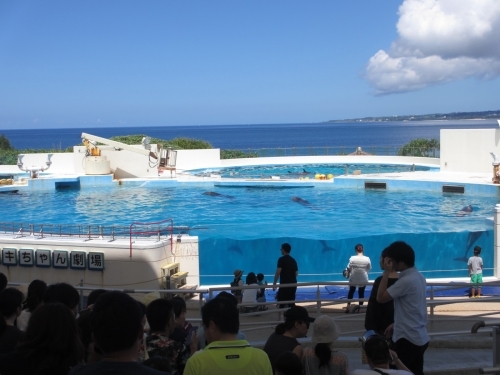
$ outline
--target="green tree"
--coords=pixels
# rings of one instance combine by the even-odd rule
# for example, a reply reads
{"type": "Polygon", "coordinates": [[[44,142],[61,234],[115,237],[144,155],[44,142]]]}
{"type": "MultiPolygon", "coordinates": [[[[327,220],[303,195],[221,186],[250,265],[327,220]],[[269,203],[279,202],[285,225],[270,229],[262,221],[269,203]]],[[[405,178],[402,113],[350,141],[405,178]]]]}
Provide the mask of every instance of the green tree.
{"type": "Polygon", "coordinates": [[[440,148],[440,142],[436,139],[427,139],[419,138],[411,141],[400,148],[398,152],[398,156],[406,156],[429,157],[437,157],[437,152],[440,148]]]}
{"type": "MultiPolygon", "coordinates": [[[[188,138],[175,138],[171,140],[164,140],[157,138],[152,137],[150,141],[151,144],[161,144],[165,147],[171,147],[175,149],[213,149],[212,145],[208,142],[201,140],[192,139],[188,138]]],[[[109,139],[126,144],[130,145],[134,145],[141,144],[142,139],[146,135],[129,135],[125,136],[114,136],[109,139]]]]}
{"type": "Polygon", "coordinates": [[[239,150],[220,150],[220,155],[221,159],[226,159],[247,158],[254,158],[259,157],[258,152],[247,152],[239,150]]]}
{"type": "Polygon", "coordinates": [[[3,134],[1,135],[0,136],[0,150],[13,150],[13,148],[10,143],[10,142],[7,137],[3,134]]]}

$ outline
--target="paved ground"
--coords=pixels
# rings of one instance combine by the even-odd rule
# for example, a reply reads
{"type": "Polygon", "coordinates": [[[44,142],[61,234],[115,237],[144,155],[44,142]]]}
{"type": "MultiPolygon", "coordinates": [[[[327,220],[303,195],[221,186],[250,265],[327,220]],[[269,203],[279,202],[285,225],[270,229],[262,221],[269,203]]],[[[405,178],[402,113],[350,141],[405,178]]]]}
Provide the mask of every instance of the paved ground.
{"type": "MultiPolygon", "coordinates": [[[[428,324],[428,331],[432,333],[455,332],[451,335],[438,335],[432,336],[429,347],[426,352],[424,369],[426,374],[458,374],[462,375],[479,374],[479,368],[491,367],[493,363],[491,328],[480,329],[480,334],[471,334],[470,329],[475,322],[483,320],[490,322],[500,322],[500,302],[488,302],[488,297],[477,300],[467,300],[462,303],[455,303],[434,307],[434,320],[428,324]]],[[[341,304],[333,307],[323,308],[320,314],[327,314],[333,317],[342,330],[343,334],[335,343],[335,347],[348,355],[351,369],[366,368],[361,362],[361,351],[358,339],[364,332],[364,314],[345,314],[341,304]]],[[[272,309],[266,313],[258,316],[241,316],[241,329],[245,331],[248,340],[255,346],[262,346],[269,335],[273,332],[279,314],[272,309]]],[[[199,318],[198,309],[198,302],[191,301],[187,317],[193,319],[199,318]]],[[[304,304],[313,316],[317,316],[315,307],[304,304]]],[[[304,345],[311,345],[306,337],[304,345]]]]}

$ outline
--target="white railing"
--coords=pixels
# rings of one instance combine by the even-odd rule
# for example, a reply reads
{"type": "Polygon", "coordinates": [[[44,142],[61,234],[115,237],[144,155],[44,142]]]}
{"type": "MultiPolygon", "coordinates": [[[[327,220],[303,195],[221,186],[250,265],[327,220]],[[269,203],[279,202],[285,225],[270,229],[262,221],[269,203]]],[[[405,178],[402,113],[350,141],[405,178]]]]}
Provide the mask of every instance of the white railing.
{"type": "MultiPolygon", "coordinates": [[[[427,304],[429,308],[429,323],[431,328],[444,319],[435,315],[434,307],[450,304],[494,302],[500,302],[500,297],[488,297],[477,299],[450,297],[435,297],[435,293],[440,290],[448,290],[470,288],[472,284],[464,283],[430,282],[426,284],[430,289],[427,304]]],[[[159,293],[161,295],[169,296],[177,294],[182,296],[186,294],[198,295],[198,317],[190,320],[201,321],[201,309],[206,300],[213,298],[215,293],[223,291],[254,289],[272,289],[274,285],[246,285],[242,287],[211,287],[187,290],[179,289],[115,289],[106,288],[107,291],[116,290],[131,294],[159,293]]],[[[290,284],[281,284],[281,286],[295,286],[299,288],[310,287],[316,287],[316,298],[306,300],[280,301],[280,304],[295,303],[313,307],[316,314],[321,314],[322,308],[338,305],[344,305],[349,302],[353,303],[361,301],[367,302],[368,298],[361,299],[331,298],[323,298],[319,289],[324,286],[350,286],[349,282],[322,282],[313,282],[290,284]]],[[[273,308],[263,311],[240,313],[242,317],[273,314],[277,318],[263,321],[245,322],[241,324],[243,332],[267,329],[281,322],[276,314],[280,309],[273,308]]],[[[471,324],[499,313],[495,311],[479,312],[466,317],[446,318],[446,322],[455,321],[461,321],[471,324]]],[[[364,321],[364,309],[360,309],[357,314],[347,314],[335,319],[346,321],[359,322],[364,321]]],[[[470,329],[455,331],[435,331],[428,333],[431,336],[470,334],[470,329]]],[[[251,306],[275,306],[278,301],[271,301],[261,302],[239,303],[238,307],[251,306]]],[[[74,287],[81,292],[81,306],[83,306],[84,293],[101,288],[84,286],[83,283],[74,287]]],[[[361,334],[364,330],[343,331],[341,336],[351,336],[361,334]]],[[[500,287],[500,281],[482,283],[482,287],[500,287]]],[[[488,325],[496,323],[500,324],[500,320],[497,318],[486,323],[488,325]]],[[[373,285],[372,281],[366,285],[373,285]]]]}

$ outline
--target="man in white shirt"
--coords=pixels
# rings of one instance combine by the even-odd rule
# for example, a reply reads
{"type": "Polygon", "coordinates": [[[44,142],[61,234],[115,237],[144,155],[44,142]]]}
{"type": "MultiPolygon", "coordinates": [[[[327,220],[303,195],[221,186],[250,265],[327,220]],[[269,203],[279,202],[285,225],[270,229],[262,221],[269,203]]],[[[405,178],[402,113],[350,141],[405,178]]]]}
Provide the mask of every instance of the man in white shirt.
{"type": "Polygon", "coordinates": [[[415,254],[410,245],[398,240],[385,249],[386,255],[384,259],[384,271],[377,294],[377,302],[383,303],[394,300],[394,323],[385,330],[386,337],[392,337],[394,344],[393,349],[409,369],[416,375],[423,375],[424,353],[428,346],[429,338],[426,328],[427,322],[426,281],[424,277],[415,267],[415,254]],[[400,272],[398,282],[387,288],[389,276],[392,270],[400,272]]]}

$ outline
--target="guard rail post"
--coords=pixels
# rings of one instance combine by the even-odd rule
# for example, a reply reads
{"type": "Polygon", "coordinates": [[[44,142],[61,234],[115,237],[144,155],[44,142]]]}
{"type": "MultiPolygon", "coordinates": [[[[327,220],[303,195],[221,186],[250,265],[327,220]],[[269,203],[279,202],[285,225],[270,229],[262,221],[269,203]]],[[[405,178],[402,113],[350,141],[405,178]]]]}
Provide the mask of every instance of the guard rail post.
{"type": "Polygon", "coordinates": [[[201,312],[203,305],[203,294],[205,294],[200,292],[199,295],[199,313],[201,318],[201,312]]]}
{"type": "MultiPolygon", "coordinates": [[[[431,286],[430,296],[430,300],[433,301],[434,299],[434,288],[435,287],[431,286]]],[[[431,318],[434,318],[434,304],[431,304],[430,311],[431,318]]]]}
{"type": "Polygon", "coordinates": [[[485,323],[483,320],[474,324],[471,330],[471,333],[477,333],[478,329],[483,327],[492,326],[492,334],[493,344],[492,348],[493,366],[485,368],[480,368],[479,371],[480,374],[500,374],[500,326],[498,326],[498,323],[485,323]]]}
{"type": "Polygon", "coordinates": [[[316,297],[317,303],[316,312],[318,315],[319,316],[321,312],[321,300],[320,287],[319,285],[317,286],[316,297]]]}
{"type": "MultiPolygon", "coordinates": [[[[84,309],[83,305],[84,299],[84,293],[83,289],[80,289],[80,310],[84,309]]],[[[84,286],[83,279],[81,279],[79,286],[82,287],[84,286]]]]}

